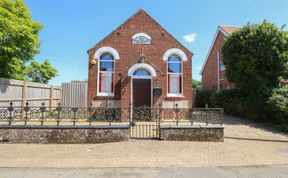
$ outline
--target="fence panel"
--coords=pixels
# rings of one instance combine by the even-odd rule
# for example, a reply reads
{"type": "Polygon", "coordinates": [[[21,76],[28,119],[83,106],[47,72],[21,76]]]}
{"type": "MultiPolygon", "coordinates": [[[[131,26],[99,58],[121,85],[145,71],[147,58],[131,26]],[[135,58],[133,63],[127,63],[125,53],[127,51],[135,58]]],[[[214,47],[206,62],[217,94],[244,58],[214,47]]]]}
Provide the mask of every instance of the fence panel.
{"type": "Polygon", "coordinates": [[[87,107],[87,82],[85,81],[74,81],[67,83],[62,83],[62,90],[61,105],[64,107],[87,107]]]}
{"type": "Polygon", "coordinates": [[[28,82],[24,81],[1,78],[0,79],[0,106],[9,106],[10,101],[11,103],[12,101],[15,106],[25,106],[25,103],[28,102],[30,106],[39,106],[40,104],[44,102],[47,106],[51,107],[55,107],[60,101],[60,94],[61,88],[58,86],[53,86],[51,85],[32,82],[28,82]]]}

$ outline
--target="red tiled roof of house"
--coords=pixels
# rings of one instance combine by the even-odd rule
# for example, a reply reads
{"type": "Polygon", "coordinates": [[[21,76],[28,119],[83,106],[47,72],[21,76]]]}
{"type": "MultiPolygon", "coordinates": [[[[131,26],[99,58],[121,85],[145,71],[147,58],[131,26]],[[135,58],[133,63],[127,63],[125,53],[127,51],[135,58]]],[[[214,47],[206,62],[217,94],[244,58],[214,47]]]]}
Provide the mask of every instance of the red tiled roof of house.
{"type": "Polygon", "coordinates": [[[234,32],[240,28],[241,27],[230,26],[226,26],[220,25],[219,27],[228,34],[230,34],[234,32]]]}

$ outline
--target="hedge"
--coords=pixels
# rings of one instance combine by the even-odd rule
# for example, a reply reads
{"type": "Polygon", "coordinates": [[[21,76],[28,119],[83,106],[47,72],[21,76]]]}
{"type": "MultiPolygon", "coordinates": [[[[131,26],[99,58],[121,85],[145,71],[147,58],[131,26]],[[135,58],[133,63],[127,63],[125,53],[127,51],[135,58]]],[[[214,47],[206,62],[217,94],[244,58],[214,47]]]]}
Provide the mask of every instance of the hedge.
{"type": "Polygon", "coordinates": [[[281,88],[275,89],[271,92],[270,97],[266,98],[249,97],[239,89],[235,89],[218,91],[197,91],[196,96],[196,107],[205,107],[205,104],[209,104],[209,107],[224,108],[224,111],[226,114],[238,117],[267,122],[277,127],[282,130],[288,131],[288,86],[285,88],[281,88]]]}

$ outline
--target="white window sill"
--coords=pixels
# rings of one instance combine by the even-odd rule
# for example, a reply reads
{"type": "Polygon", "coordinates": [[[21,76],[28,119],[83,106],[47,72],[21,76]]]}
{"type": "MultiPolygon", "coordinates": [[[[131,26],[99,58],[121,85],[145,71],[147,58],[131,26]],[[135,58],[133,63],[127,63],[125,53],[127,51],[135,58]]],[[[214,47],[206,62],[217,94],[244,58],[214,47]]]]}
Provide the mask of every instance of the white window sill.
{"type": "Polygon", "coordinates": [[[114,96],[114,93],[98,93],[97,96],[114,96]]]}
{"type": "Polygon", "coordinates": [[[184,97],[184,95],[182,94],[167,94],[167,97],[184,97]]]}

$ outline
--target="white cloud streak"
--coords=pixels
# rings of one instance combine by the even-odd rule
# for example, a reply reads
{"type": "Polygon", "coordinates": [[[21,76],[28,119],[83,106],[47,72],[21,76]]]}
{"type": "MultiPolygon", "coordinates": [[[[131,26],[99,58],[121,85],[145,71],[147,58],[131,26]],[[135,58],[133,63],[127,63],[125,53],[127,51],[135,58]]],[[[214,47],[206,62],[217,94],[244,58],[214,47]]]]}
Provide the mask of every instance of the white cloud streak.
{"type": "Polygon", "coordinates": [[[182,37],[186,42],[191,43],[195,42],[197,35],[198,34],[194,32],[186,35],[185,35],[182,37]]]}

